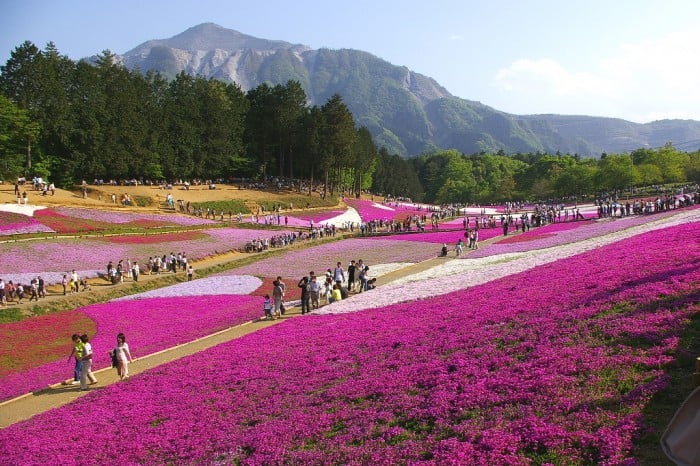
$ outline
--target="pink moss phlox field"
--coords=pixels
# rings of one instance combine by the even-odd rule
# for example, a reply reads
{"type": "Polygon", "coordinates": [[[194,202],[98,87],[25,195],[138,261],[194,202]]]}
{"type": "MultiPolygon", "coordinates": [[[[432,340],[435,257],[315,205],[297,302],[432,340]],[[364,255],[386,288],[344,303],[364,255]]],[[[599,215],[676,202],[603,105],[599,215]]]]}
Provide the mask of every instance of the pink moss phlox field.
{"type": "Polygon", "coordinates": [[[205,219],[193,216],[187,216],[174,213],[169,215],[161,214],[153,214],[130,212],[108,211],[85,208],[58,207],[50,209],[63,216],[115,224],[123,224],[145,222],[153,223],[154,225],[165,226],[179,225],[184,226],[217,224],[217,222],[209,219],[205,219]]]}
{"type": "Polygon", "coordinates": [[[403,262],[419,262],[436,256],[437,250],[429,245],[421,245],[417,247],[415,243],[400,241],[376,239],[371,240],[359,238],[355,238],[311,247],[301,250],[295,250],[271,257],[266,258],[251,264],[235,269],[236,273],[267,277],[275,277],[279,275],[298,278],[308,274],[312,270],[321,275],[328,268],[334,268],[338,260],[345,266],[352,259],[357,260],[361,259],[371,267],[372,264],[403,262]]]}
{"type": "Polygon", "coordinates": [[[680,333],[698,307],[700,232],[693,222],[647,233],[478,286],[429,299],[348,314],[297,318],[150,371],[66,405],[0,431],[0,455],[17,464],[78,464],[81,460],[75,451],[90,451],[90,459],[98,464],[114,461],[114,438],[120,438],[120,462],[127,464],[413,464],[637,464],[631,454],[633,437],[642,430],[644,405],[667,383],[662,366],[672,361],[680,333]],[[91,436],[77,434],[75,425],[90,425],[91,436]],[[646,246],[684,243],[688,248],[646,246]]]}
{"type": "MultiPolygon", "coordinates": [[[[371,238],[375,240],[380,239],[385,240],[408,241],[445,244],[454,246],[461,238],[466,247],[468,240],[465,234],[465,230],[456,230],[448,231],[427,231],[423,233],[399,233],[386,236],[376,236],[371,238]]],[[[503,234],[501,228],[488,228],[486,229],[480,229],[478,240],[483,241],[503,234]]]]}
{"type": "Polygon", "coordinates": [[[311,220],[315,225],[322,224],[326,221],[333,218],[343,214],[347,211],[343,210],[329,210],[327,211],[320,211],[305,213],[303,212],[295,213],[295,217],[304,222],[304,226],[309,226],[311,220]]]}
{"type": "MultiPolygon", "coordinates": [[[[83,271],[81,277],[94,277],[105,271],[108,261],[128,260],[137,261],[144,267],[150,256],[160,256],[174,252],[185,252],[190,261],[200,260],[206,257],[244,248],[247,241],[259,238],[269,238],[275,234],[286,233],[275,231],[225,228],[197,231],[197,238],[188,240],[185,235],[178,240],[158,242],[130,243],[120,243],[112,241],[110,237],[100,238],[59,238],[47,240],[38,240],[19,243],[0,243],[0,255],[3,259],[2,266],[3,277],[6,281],[16,274],[27,274],[32,278],[37,275],[41,275],[51,283],[59,282],[64,272],[79,268],[83,271]]],[[[181,237],[176,235],[154,235],[164,240],[181,237]]]]}
{"type": "Polygon", "coordinates": [[[375,202],[366,200],[345,198],[345,203],[349,206],[354,208],[359,214],[363,221],[368,222],[374,220],[382,220],[386,221],[395,220],[404,220],[408,216],[417,215],[421,216],[426,215],[430,216],[430,212],[425,210],[419,210],[412,206],[400,205],[385,205],[375,202]]]}
{"type": "MultiPolygon", "coordinates": [[[[97,335],[89,335],[95,354],[92,366],[95,370],[111,366],[107,353],[115,346],[116,335],[121,332],[125,333],[134,358],[140,357],[214,333],[220,330],[259,318],[263,314],[261,298],[256,296],[222,295],[186,296],[164,298],[149,298],[127,301],[116,301],[88,306],[74,311],[84,313],[97,323],[97,335]]],[[[66,335],[66,355],[51,363],[19,373],[13,373],[0,380],[0,401],[43,388],[72,377],[73,362],[67,363],[66,359],[71,349],[70,335],[66,335]]],[[[26,320],[13,325],[27,325],[30,330],[31,320],[26,320]]],[[[79,334],[83,329],[75,329],[79,334]]]]}
{"type": "Polygon", "coordinates": [[[29,216],[11,212],[0,211],[0,236],[7,235],[12,235],[38,233],[54,233],[54,230],[42,224],[34,218],[29,216]]]}
{"type": "Polygon", "coordinates": [[[623,230],[648,223],[657,220],[668,218],[682,211],[674,210],[650,215],[619,218],[611,218],[574,222],[553,223],[539,228],[534,228],[517,236],[504,237],[487,248],[483,248],[469,255],[469,258],[473,258],[543,249],[584,240],[623,230]],[[529,237],[533,237],[531,241],[526,241],[529,237]]]}

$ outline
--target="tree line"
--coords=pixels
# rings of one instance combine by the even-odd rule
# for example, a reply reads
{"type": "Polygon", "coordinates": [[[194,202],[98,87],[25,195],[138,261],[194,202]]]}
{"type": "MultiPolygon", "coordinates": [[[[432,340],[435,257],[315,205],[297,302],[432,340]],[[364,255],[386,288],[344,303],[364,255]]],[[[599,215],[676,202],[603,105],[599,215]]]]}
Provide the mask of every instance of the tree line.
{"type": "Polygon", "coordinates": [[[0,168],[6,177],[23,175],[49,177],[59,186],[70,187],[85,179],[122,180],[135,178],[156,180],[195,179],[210,180],[238,178],[268,179],[272,176],[321,182],[331,192],[342,189],[351,193],[370,188],[378,152],[368,129],[356,127],[353,116],[339,95],[334,95],[321,107],[308,105],[306,93],[298,82],[290,81],[285,85],[263,84],[245,93],[235,84],[180,73],[173,80],[167,80],[157,73],[132,71],[118,63],[108,50],[98,56],[94,64],[83,61],[75,62],[60,54],[50,42],[42,52],[29,41],[14,50],[5,65],[0,68],[0,110],[3,116],[1,148],[4,163],[0,168]]]}
{"type": "Polygon", "coordinates": [[[157,73],[127,69],[107,50],[92,63],[83,60],[75,62],[60,54],[51,42],[42,51],[29,41],[16,48],[0,71],[0,174],[8,180],[16,176],[40,176],[54,181],[57,186],[71,187],[87,179],[120,180],[137,179],[166,180],[269,179],[275,177],[306,181],[305,186],[322,183],[325,191],[358,194],[363,190],[433,203],[486,203],[520,199],[538,200],[581,196],[586,193],[622,191],[638,185],[700,182],[700,154],[680,152],[671,145],[656,149],[640,149],[628,154],[604,154],[599,160],[567,154],[462,154],[455,150],[435,150],[407,159],[377,147],[368,128],[358,126],[340,94],[331,96],[322,106],[310,105],[302,85],[297,81],[274,85],[265,83],[244,93],[238,85],[181,73],[169,81],[157,73]]]}

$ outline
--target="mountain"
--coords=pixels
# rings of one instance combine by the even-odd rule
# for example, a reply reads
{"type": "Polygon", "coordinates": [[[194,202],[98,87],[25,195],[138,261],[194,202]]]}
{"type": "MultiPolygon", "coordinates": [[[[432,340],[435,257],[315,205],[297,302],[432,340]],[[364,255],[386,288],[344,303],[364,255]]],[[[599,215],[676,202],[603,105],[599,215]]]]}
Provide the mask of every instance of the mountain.
{"type": "Polygon", "coordinates": [[[367,126],[378,145],[405,156],[414,155],[433,149],[455,149],[468,154],[484,151],[512,153],[519,152],[577,153],[583,156],[597,156],[604,152],[619,153],[645,147],[659,147],[669,142],[680,144],[690,141],[700,146],[700,122],[691,120],[664,120],[641,125],[619,119],[584,116],[538,115],[519,116],[502,112],[481,103],[455,97],[433,79],[400,66],[396,66],[369,53],[350,49],[313,49],[304,45],[258,38],[206,22],[168,39],[148,41],[117,57],[126,67],[144,72],[154,70],[171,79],[182,71],[190,74],[237,83],[246,92],[262,83],[283,84],[290,80],[299,81],[306,92],[310,104],[323,105],[333,94],[338,93],[352,112],[358,125],[367,126]]]}

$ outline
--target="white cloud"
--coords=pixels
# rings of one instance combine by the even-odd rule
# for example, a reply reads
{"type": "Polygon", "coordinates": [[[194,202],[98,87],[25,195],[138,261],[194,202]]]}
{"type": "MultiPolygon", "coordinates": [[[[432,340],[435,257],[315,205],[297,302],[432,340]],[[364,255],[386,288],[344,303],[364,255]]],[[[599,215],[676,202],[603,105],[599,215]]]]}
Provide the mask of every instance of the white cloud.
{"type": "Polygon", "coordinates": [[[697,82],[700,77],[700,30],[674,33],[653,41],[648,40],[635,43],[622,44],[602,58],[590,70],[579,70],[567,69],[554,59],[520,59],[497,71],[492,83],[503,102],[494,106],[517,114],[536,113],[584,114],[590,115],[618,117],[638,122],[645,122],[666,118],[700,119],[700,87],[697,82]]]}

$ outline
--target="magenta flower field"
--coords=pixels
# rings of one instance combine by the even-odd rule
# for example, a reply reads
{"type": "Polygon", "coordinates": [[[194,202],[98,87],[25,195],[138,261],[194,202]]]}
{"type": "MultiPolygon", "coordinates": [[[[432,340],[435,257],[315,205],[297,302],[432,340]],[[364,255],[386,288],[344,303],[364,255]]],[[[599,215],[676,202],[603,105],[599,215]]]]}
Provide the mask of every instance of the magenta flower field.
{"type": "Polygon", "coordinates": [[[700,285],[700,229],[696,221],[647,232],[516,274],[440,296],[340,315],[314,315],[297,318],[155,369],[0,431],[0,455],[12,464],[81,464],[77,451],[90,451],[90,460],[98,465],[115,461],[114,438],[120,439],[120,464],[423,464],[516,465],[539,464],[637,464],[631,454],[634,438],[644,430],[644,407],[668,383],[663,366],[672,362],[681,332],[697,311],[700,285]],[[90,425],[91,435],[76,433],[76,425],[90,425]],[[647,247],[656,244],[684,245],[680,247],[647,247]]]}
{"type": "MultiPolygon", "coordinates": [[[[107,352],[114,347],[116,335],[122,331],[126,334],[133,356],[140,357],[196,339],[226,328],[259,318],[262,314],[262,298],[255,296],[223,295],[182,296],[116,301],[93,305],[72,311],[84,314],[97,323],[97,335],[90,335],[95,355],[93,365],[95,369],[109,367],[110,361],[107,352]]],[[[68,365],[64,356],[54,362],[19,373],[13,373],[0,380],[0,401],[46,387],[72,377],[72,364],[68,365]]],[[[26,320],[3,325],[19,327],[32,325],[26,320]]],[[[70,350],[70,335],[66,334],[66,358],[70,350]]]]}
{"type": "Polygon", "coordinates": [[[374,220],[382,220],[386,221],[397,220],[403,221],[408,216],[417,215],[421,216],[426,215],[430,216],[430,212],[423,210],[419,210],[410,205],[398,204],[400,205],[385,205],[366,200],[345,198],[345,203],[349,206],[354,208],[359,214],[363,221],[368,222],[374,220]]]}

